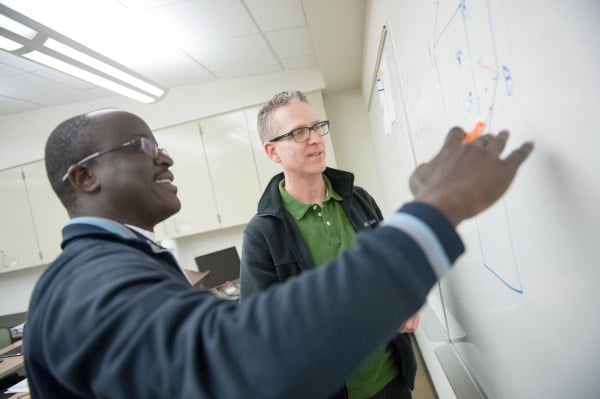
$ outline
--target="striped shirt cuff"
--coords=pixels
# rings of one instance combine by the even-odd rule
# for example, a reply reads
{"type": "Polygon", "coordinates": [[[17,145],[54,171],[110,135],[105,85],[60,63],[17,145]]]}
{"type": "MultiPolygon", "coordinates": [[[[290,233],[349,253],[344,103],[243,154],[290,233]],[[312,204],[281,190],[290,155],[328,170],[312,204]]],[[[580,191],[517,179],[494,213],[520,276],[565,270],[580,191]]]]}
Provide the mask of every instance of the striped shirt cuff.
{"type": "Polygon", "coordinates": [[[428,205],[416,202],[412,202],[407,204],[401,208],[399,212],[390,217],[385,219],[383,225],[389,226],[401,230],[408,235],[420,246],[432,267],[437,277],[440,278],[446,274],[457,257],[464,252],[464,247],[453,225],[436,209],[428,205]]]}

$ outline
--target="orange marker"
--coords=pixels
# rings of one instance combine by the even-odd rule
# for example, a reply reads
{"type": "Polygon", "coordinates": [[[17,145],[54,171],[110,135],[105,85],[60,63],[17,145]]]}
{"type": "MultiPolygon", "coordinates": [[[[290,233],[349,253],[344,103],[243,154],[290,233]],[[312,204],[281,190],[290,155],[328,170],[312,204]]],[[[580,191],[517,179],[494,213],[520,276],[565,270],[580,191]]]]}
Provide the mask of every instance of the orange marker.
{"type": "Polygon", "coordinates": [[[493,107],[489,107],[488,112],[483,115],[479,118],[470,132],[463,138],[463,143],[468,144],[474,141],[479,137],[486,125],[486,121],[487,117],[491,111],[493,107]]]}

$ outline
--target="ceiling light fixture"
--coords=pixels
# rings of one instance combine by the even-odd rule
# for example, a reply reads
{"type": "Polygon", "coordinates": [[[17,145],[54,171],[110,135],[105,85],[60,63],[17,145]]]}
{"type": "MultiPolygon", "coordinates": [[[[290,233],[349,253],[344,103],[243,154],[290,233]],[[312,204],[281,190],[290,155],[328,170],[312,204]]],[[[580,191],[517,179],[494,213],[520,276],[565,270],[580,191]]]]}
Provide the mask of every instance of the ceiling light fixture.
{"type": "Polygon", "coordinates": [[[0,49],[7,51],[14,55],[20,56],[62,72],[94,84],[144,103],[151,103],[163,97],[167,93],[164,89],[133,71],[53,30],[22,14],[10,8],[0,4],[0,49]]]}

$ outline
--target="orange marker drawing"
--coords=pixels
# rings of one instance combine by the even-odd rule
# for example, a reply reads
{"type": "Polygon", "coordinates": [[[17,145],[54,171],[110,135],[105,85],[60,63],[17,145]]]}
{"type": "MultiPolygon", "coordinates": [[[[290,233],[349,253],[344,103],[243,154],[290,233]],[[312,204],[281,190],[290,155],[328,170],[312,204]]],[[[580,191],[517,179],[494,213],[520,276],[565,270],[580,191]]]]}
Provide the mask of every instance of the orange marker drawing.
{"type": "Polygon", "coordinates": [[[487,117],[491,111],[493,107],[489,107],[488,112],[481,116],[476,122],[474,126],[470,132],[463,138],[463,143],[468,144],[474,141],[479,137],[486,125],[486,121],[487,117]]]}

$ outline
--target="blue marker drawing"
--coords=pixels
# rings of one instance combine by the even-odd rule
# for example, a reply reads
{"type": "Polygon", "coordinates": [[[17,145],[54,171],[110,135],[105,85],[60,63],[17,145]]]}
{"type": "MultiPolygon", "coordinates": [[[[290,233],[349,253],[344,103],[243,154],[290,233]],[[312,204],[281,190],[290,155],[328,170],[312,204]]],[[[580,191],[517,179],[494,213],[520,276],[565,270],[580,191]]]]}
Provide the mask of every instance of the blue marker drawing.
{"type": "MultiPolygon", "coordinates": [[[[514,82],[512,73],[507,65],[499,61],[496,40],[494,34],[492,13],[489,0],[470,2],[466,0],[441,0],[436,2],[433,30],[433,43],[429,50],[446,118],[450,124],[470,126],[483,109],[496,109],[500,94],[498,85],[504,85],[503,102],[512,95],[514,82]],[[471,31],[479,32],[477,37],[472,36],[471,31]]],[[[503,200],[495,206],[476,218],[477,231],[484,268],[504,286],[517,294],[524,293],[517,265],[507,209],[503,200]]],[[[493,112],[488,121],[488,128],[492,127],[493,112]]]]}
{"type": "Polygon", "coordinates": [[[504,79],[507,96],[511,96],[513,91],[513,82],[512,75],[510,70],[507,66],[503,65],[502,66],[502,72],[504,79]]]}
{"type": "Polygon", "coordinates": [[[455,53],[458,64],[461,65],[462,61],[462,55],[463,57],[462,50],[458,49],[457,49],[455,53]]]}

